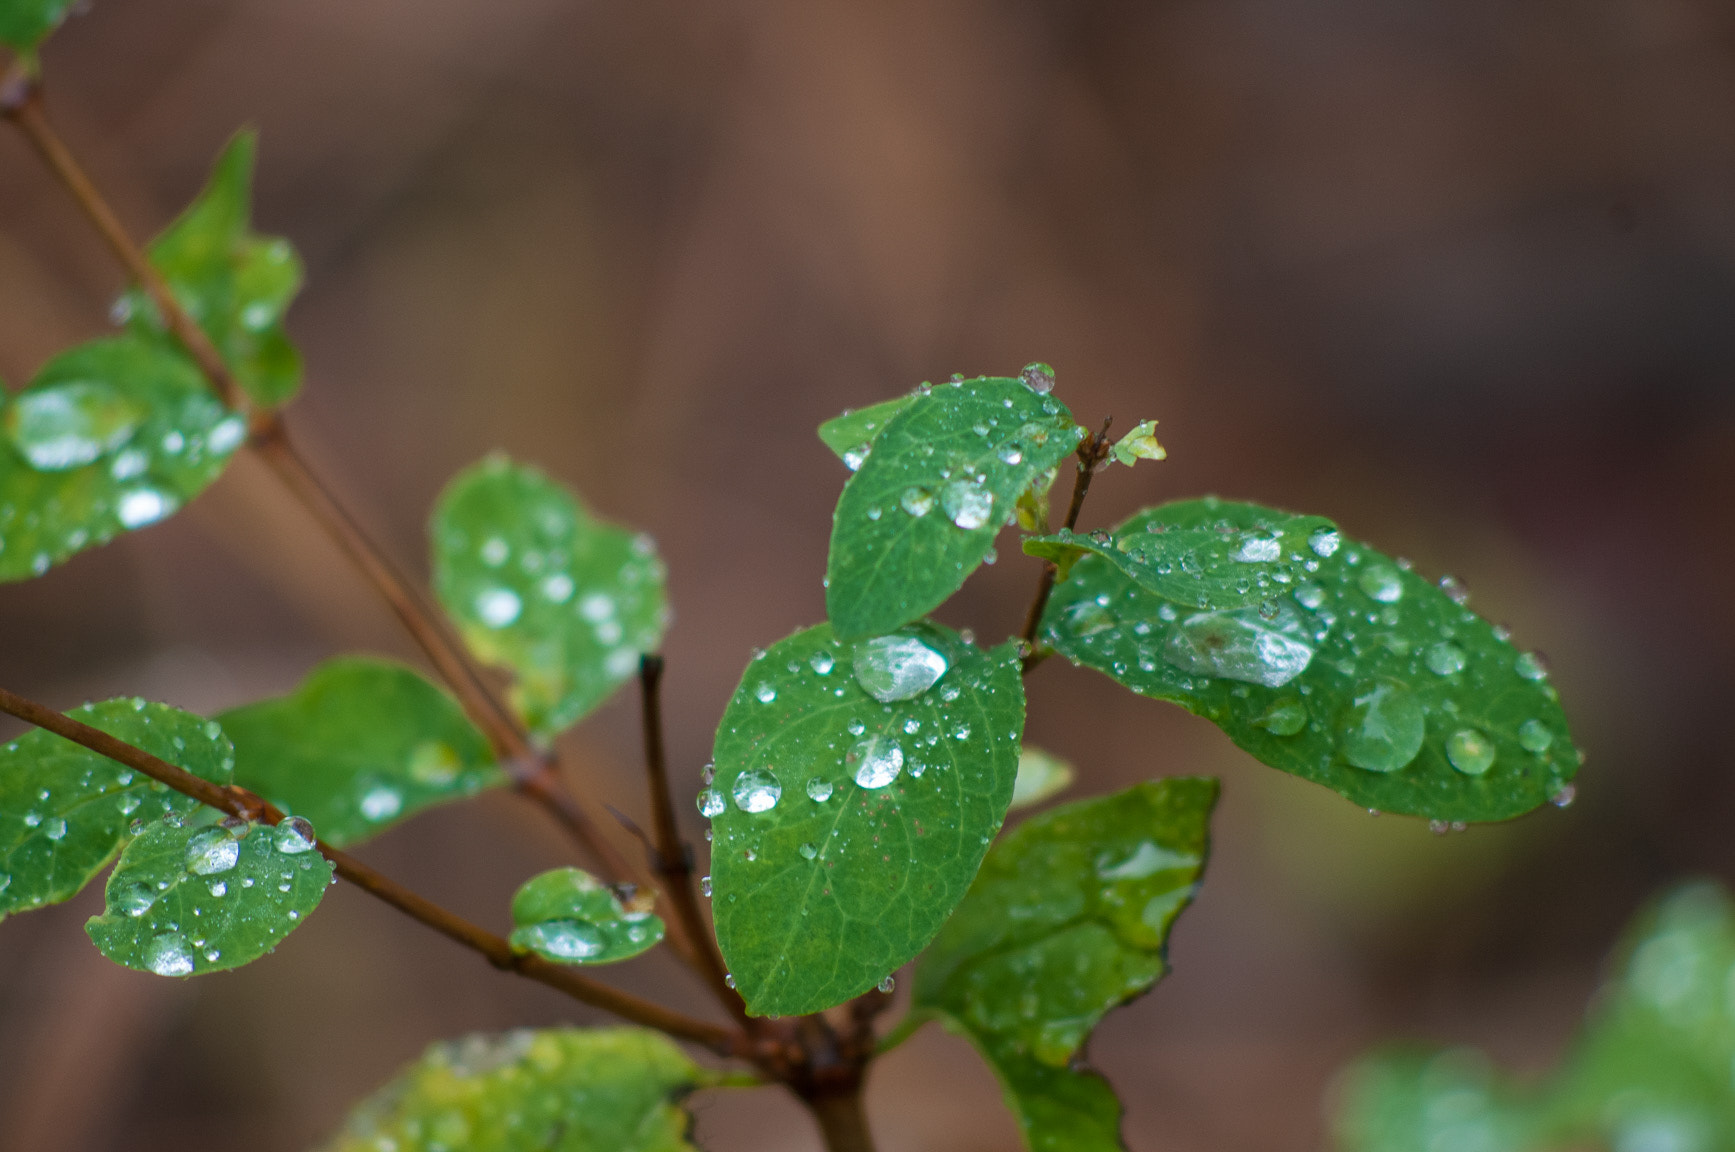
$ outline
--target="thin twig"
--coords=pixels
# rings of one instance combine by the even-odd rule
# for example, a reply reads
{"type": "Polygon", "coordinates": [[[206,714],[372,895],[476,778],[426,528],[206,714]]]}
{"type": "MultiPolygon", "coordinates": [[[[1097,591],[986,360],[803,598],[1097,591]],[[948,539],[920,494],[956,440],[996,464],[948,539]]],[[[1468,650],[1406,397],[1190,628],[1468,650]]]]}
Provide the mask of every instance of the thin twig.
{"type": "MultiPolygon", "coordinates": [[[[1064,526],[1069,531],[1075,528],[1093,477],[1109,451],[1108,430],[1112,422],[1111,417],[1105,420],[1100,431],[1083,439],[1077,450],[1077,469],[1069,507],[1064,526]]],[[[1046,657],[1046,653],[1037,651],[1036,637],[1044,611],[1052,593],[1058,574],[1058,567],[1054,561],[1048,560],[1044,562],[1036,593],[1028,610],[1021,637],[1026,646],[1021,670],[1027,674],[1046,657]]]]}
{"type": "MultiPolygon", "coordinates": [[[[493,966],[551,986],[583,1002],[634,1022],[702,1045],[723,1056],[750,1056],[749,1043],[744,1034],[701,1021],[613,988],[536,956],[516,953],[506,940],[439,906],[357,860],[321,841],[316,846],[339,876],[449,938],[479,953],[493,966]]],[[[105,732],[0,687],[0,710],[69,740],[154,779],[202,803],[234,816],[273,825],[283,818],[281,811],[244,789],[220,785],[197,776],[105,732]]]]}
{"type": "Polygon", "coordinates": [[[660,685],[665,663],[660,655],[648,654],[641,658],[640,677],[644,746],[654,837],[650,859],[664,897],[674,915],[675,925],[697,959],[699,971],[718,998],[745,1029],[756,1032],[758,1022],[747,1015],[743,1000],[729,983],[726,966],[703,916],[694,882],[692,849],[682,840],[675,815],[666,762],[661,712],[660,685]]]}

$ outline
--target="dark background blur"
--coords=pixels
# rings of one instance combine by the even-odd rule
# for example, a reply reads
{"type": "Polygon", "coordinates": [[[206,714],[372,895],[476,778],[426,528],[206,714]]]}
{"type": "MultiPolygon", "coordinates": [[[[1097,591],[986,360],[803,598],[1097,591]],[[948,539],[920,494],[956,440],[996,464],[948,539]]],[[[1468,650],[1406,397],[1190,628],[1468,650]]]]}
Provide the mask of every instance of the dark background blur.
{"type": "MultiPolygon", "coordinates": [[[[46,50],[51,110],[139,236],[154,232],[191,197],[229,132],[260,126],[259,227],[294,238],[309,280],[290,322],[310,370],[290,423],[395,555],[422,572],[424,514],[445,477],[497,445],[570,481],[603,514],[654,532],[670,564],[677,621],[667,640],[672,747],[688,791],[749,649],[820,619],[828,513],[846,474],[812,433],[822,418],[958,371],[1007,373],[1044,358],[1081,420],[1159,418],[1170,461],[1103,475],[1085,521],[1102,526],[1147,502],[1210,490],[1321,513],[1426,571],[1467,579],[1479,609],[1546,652],[1588,758],[1576,807],[1442,839],[1251,763],[1208,725],[1054,661],[1031,680],[1030,737],[1082,765],[1081,795],[1160,773],[1213,773],[1227,780],[1208,883],[1174,936],[1172,978],[1100,1029],[1092,1055],[1122,1089],[1131,1146],[1150,1152],[1319,1149],[1332,1072],[1370,1042],[1397,1035],[1480,1044],[1519,1068],[1546,1067],[1570,1035],[1621,922],[1660,885],[1695,872],[1735,879],[1731,647],[1735,635],[1735,17],[1721,0],[929,0],[925,2],[584,0],[109,0],[69,25],[46,50]]],[[[587,1016],[342,887],[274,956],[239,972],[180,984],[109,966],[80,931],[100,892],[0,925],[0,1147],[23,1150],[298,1149],[332,1131],[348,1104],[437,1037],[587,1016]]],[[[351,649],[415,656],[371,591],[254,463],[245,459],[183,515],[0,593],[0,682],[58,705],[135,692],[205,711],[288,689],[320,658],[351,649]]],[[[0,374],[17,387],[56,349],[102,332],[121,277],[14,133],[0,132],[0,374]]],[[[492,926],[519,878],[567,858],[539,813],[498,796],[420,818],[367,848],[368,860],[492,926]]],[[[930,1030],[877,1068],[869,1099],[884,1150],[1016,1148],[994,1084],[961,1043],[930,1030]]],[[[699,1097],[699,1138],[716,1152],[818,1148],[806,1115],[769,1092],[699,1097]]],[[[570,767],[602,794],[638,812],[636,711],[625,693],[564,742],[570,767]]],[[[1017,628],[1037,567],[1008,545],[942,614],[991,638],[1017,628]]],[[[684,977],[659,958],[616,970],[621,981],[702,1008],[684,977]]]]}

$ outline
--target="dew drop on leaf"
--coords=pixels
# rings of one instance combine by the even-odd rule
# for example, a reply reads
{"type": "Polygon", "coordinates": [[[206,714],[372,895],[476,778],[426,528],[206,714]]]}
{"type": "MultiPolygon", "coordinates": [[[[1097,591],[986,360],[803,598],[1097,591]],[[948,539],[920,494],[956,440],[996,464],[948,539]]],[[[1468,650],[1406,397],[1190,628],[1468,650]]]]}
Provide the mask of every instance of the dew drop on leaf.
{"type": "Polygon", "coordinates": [[[131,437],[145,414],[139,405],[105,383],[97,381],[77,381],[25,392],[16,397],[5,414],[5,432],[30,465],[40,471],[64,471],[86,465],[121,446],[131,437]]]}
{"type": "Polygon", "coordinates": [[[944,675],[949,666],[944,656],[914,637],[890,635],[863,641],[855,646],[853,657],[855,678],[865,691],[881,702],[890,702],[912,698],[926,691],[944,675]]]}
{"type": "Polygon", "coordinates": [[[1424,654],[1424,662],[1431,671],[1440,676],[1448,676],[1462,671],[1466,665],[1467,659],[1464,649],[1448,641],[1441,641],[1429,647],[1424,654]]]}
{"type": "Polygon", "coordinates": [[[1023,383],[1037,393],[1044,394],[1052,392],[1056,383],[1056,373],[1050,365],[1040,362],[1033,362],[1026,365],[1020,373],[1020,378],[1023,383]]]}
{"type": "Polygon", "coordinates": [[[194,960],[184,937],[178,931],[156,935],[147,947],[145,960],[149,969],[158,975],[174,977],[191,975],[194,970],[194,960]]]}
{"type": "Polygon", "coordinates": [[[815,673],[822,676],[829,674],[835,665],[835,659],[829,650],[823,649],[815,652],[810,658],[809,663],[815,673]]]}
{"type": "Polygon", "coordinates": [[[803,842],[799,847],[798,852],[804,859],[813,860],[817,857],[818,851],[816,847],[810,842],[803,842]]]}
{"type": "Polygon", "coordinates": [[[1524,653],[1517,657],[1514,663],[1515,670],[1520,677],[1532,681],[1539,681],[1545,679],[1547,675],[1547,671],[1540,657],[1533,653],[1524,653]]]}
{"type": "Polygon", "coordinates": [[[723,813],[726,806],[726,802],[721,792],[714,788],[708,787],[700,791],[696,799],[697,808],[703,816],[713,819],[723,813]]]}
{"type": "Polygon", "coordinates": [[[1337,531],[1329,528],[1319,528],[1308,536],[1308,547],[1318,556],[1324,558],[1332,556],[1338,549],[1341,543],[1341,537],[1337,531]]]}
{"type": "Polygon", "coordinates": [[[1402,583],[1397,571],[1383,565],[1376,565],[1364,570],[1358,578],[1358,584],[1363,592],[1371,598],[1382,603],[1396,603],[1402,596],[1402,583]]]}
{"type": "Polygon", "coordinates": [[[1315,652],[1293,611],[1283,608],[1269,622],[1251,609],[1198,613],[1184,619],[1172,630],[1162,652],[1168,663],[1188,671],[1276,688],[1290,682],[1306,670],[1315,652]]]}
{"type": "Polygon", "coordinates": [[[116,516],[124,527],[131,529],[142,527],[160,520],[175,510],[176,504],[168,497],[154,489],[143,488],[130,491],[121,496],[116,506],[116,516]]]}
{"type": "Polygon", "coordinates": [[[606,943],[601,933],[594,925],[574,920],[552,920],[533,925],[523,930],[523,934],[537,950],[562,959],[577,960],[592,957],[603,951],[606,943]]]}
{"type": "Polygon", "coordinates": [[[289,816],[282,820],[276,827],[273,833],[273,845],[279,853],[290,855],[300,854],[313,850],[316,845],[316,836],[312,824],[303,817],[289,816]]]}
{"type": "Polygon", "coordinates": [[[1522,723],[1518,730],[1517,737],[1521,747],[1528,751],[1539,755],[1547,751],[1552,744],[1554,737],[1552,731],[1539,720],[1531,719],[1522,723]]]}
{"type": "Polygon", "coordinates": [[[819,804],[829,800],[835,788],[831,781],[820,777],[813,777],[807,782],[805,790],[810,799],[819,804]]]}
{"type": "Polygon", "coordinates": [[[188,842],[186,850],[186,866],[189,872],[200,875],[211,875],[230,871],[239,863],[240,845],[224,828],[212,827],[195,834],[188,842]]]}
{"type": "Polygon", "coordinates": [[[359,803],[360,812],[364,818],[372,822],[378,822],[390,819],[401,812],[403,805],[403,795],[397,790],[383,784],[368,790],[362,797],[359,803]]]}
{"type": "Polygon", "coordinates": [[[1454,732],[1446,741],[1447,758],[1454,768],[1467,775],[1478,776],[1485,774],[1492,766],[1496,757],[1496,745],[1483,733],[1473,728],[1465,728],[1454,732]]]}
{"type": "Polygon", "coordinates": [[[772,703],[777,697],[777,690],[770,682],[762,682],[755,690],[755,697],[760,703],[767,704],[772,703]]]}
{"type": "Polygon", "coordinates": [[[935,501],[933,493],[924,487],[912,486],[905,490],[900,498],[900,505],[904,511],[913,517],[920,518],[926,516],[933,508],[935,501]]]}
{"type": "Polygon", "coordinates": [[[503,628],[514,622],[519,616],[522,609],[522,601],[515,592],[504,588],[488,588],[477,594],[474,601],[474,607],[477,617],[487,626],[493,628],[503,628]]]}
{"type": "Polygon", "coordinates": [[[1359,686],[1343,722],[1342,747],[1345,759],[1354,766],[1376,772],[1397,772],[1416,758],[1425,738],[1425,715],[1421,705],[1407,688],[1392,682],[1378,682],[1359,686]]]}
{"type": "Polygon", "coordinates": [[[1298,698],[1286,697],[1273,702],[1254,723],[1277,736],[1291,736],[1297,734],[1306,726],[1308,715],[1305,707],[1298,698]]]}
{"type": "Polygon", "coordinates": [[[857,784],[864,789],[879,789],[891,784],[901,772],[904,764],[904,755],[900,746],[895,742],[880,736],[872,736],[858,743],[850,752],[850,760],[856,763],[854,778],[857,784]]]}
{"type": "Polygon", "coordinates": [[[988,524],[993,512],[994,498],[993,493],[983,485],[972,481],[953,481],[943,489],[941,497],[942,507],[952,523],[960,529],[973,530],[988,524]]]}
{"type": "Polygon", "coordinates": [[[749,769],[740,775],[733,786],[732,793],[736,806],[747,813],[760,813],[768,811],[776,805],[781,795],[781,784],[773,773],[764,769],[749,769]]]}

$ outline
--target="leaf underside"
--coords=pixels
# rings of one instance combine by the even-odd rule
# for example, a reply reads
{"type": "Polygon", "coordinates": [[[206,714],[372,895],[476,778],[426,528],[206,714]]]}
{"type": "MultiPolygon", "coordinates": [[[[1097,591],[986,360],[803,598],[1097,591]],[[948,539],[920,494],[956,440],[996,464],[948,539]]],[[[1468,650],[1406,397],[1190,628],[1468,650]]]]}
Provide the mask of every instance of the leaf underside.
{"type": "Polygon", "coordinates": [[[983,653],[937,625],[922,622],[898,634],[945,660],[945,674],[919,695],[882,703],[856,679],[854,647],[837,642],[827,624],[797,632],[751,662],[720,723],[715,749],[715,815],[712,863],[718,940],[750,1011],[769,1016],[815,1012],[867,991],[925,947],[964,893],[1007,811],[1017,770],[1024,701],[1016,648],[1011,643],[983,653]]]}
{"type": "MultiPolygon", "coordinates": [[[[189,813],[197,803],[130,769],[45,730],[33,729],[0,749],[0,916],[70,899],[95,877],[131,838],[133,821],[155,822],[168,812],[189,813]]],[[[229,783],[234,760],[229,742],[215,723],[168,706],[138,700],[117,699],[75,708],[67,714],[215,783],[229,783]]]]}
{"type": "Polygon", "coordinates": [[[678,1102],[694,1089],[725,1083],[724,1078],[692,1063],[672,1042],[645,1030],[618,1028],[529,1030],[438,1043],[355,1110],[342,1133],[325,1146],[325,1152],[448,1152],[695,1152],[687,1137],[692,1121],[678,1102]]]}
{"type": "MultiPolygon", "coordinates": [[[[1209,611],[1158,596],[1102,555],[1084,555],[1057,589],[1043,617],[1042,639],[1074,662],[1095,668],[1142,695],[1172,701],[1218,725],[1241,747],[1268,765],[1325,785],[1364,807],[1449,821],[1495,821],[1519,815],[1554,797],[1563,802],[1581,761],[1555,693],[1538,659],[1513,647],[1502,633],[1423,578],[1365,545],[1328,533],[1300,560],[1302,580],[1269,580],[1269,596],[1248,607],[1209,611]]],[[[1116,529],[1114,539],[1145,533],[1148,525],[1215,526],[1234,539],[1257,538],[1278,513],[1252,505],[1209,498],[1147,509],[1116,529]]],[[[1238,562],[1253,583],[1263,574],[1259,562],[1238,562]]],[[[1283,563],[1293,564],[1286,540],[1283,563]]]]}
{"type": "Polygon", "coordinates": [[[432,805],[464,797],[505,782],[485,740],[451,698],[406,666],[374,659],[347,656],[321,665],[291,694],[234,709],[217,717],[236,748],[236,781],[287,811],[308,819],[327,843],[340,847],[356,844],[432,805]]]}
{"type": "Polygon", "coordinates": [[[435,589],[443,606],[458,625],[466,644],[481,659],[513,672],[512,702],[533,731],[548,738],[576,722],[636,673],[642,653],[656,650],[668,621],[664,567],[650,538],[591,518],[570,492],[534,469],[495,455],[454,477],[440,498],[431,521],[435,589]]]}
{"type": "Polygon", "coordinates": [[[1172,922],[1195,892],[1208,849],[1208,819],[1218,793],[1216,780],[1174,778],[1141,784],[1118,794],[1065,805],[1021,823],[993,847],[967,897],[917,965],[911,1021],[934,1017],[972,1042],[993,1067],[1033,1152],[1112,1152],[1119,1149],[1120,1105],[1105,1080],[1082,1066],[1081,1054],[1091,1031],[1109,1010],[1145,992],[1166,973],[1166,941],[1172,922]]]}
{"type": "Polygon", "coordinates": [[[1073,449],[1082,433],[1062,404],[1015,379],[986,377],[937,385],[895,414],[872,441],[872,450],[845,486],[834,515],[827,571],[827,615],[839,638],[852,639],[886,633],[925,615],[957,590],[988,553],[1000,528],[1012,517],[1019,494],[1073,449]]]}

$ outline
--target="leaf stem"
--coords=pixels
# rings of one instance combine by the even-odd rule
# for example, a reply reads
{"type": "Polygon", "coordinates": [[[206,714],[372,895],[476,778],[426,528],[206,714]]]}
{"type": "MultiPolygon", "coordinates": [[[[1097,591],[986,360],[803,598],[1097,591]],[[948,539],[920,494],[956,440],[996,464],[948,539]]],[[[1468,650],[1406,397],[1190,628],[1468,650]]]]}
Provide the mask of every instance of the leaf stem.
{"type": "Polygon", "coordinates": [[[665,666],[662,656],[648,653],[641,657],[639,676],[641,691],[643,733],[654,841],[651,847],[651,862],[661,890],[698,971],[720,1002],[750,1034],[758,1030],[758,1021],[748,1015],[742,998],[729,983],[726,966],[701,910],[693,876],[693,850],[681,838],[675,815],[667,768],[659,690],[665,666]]]}
{"type": "MultiPolygon", "coordinates": [[[[1084,438],[1076,452],[1078,460],[1073,488],[1064,527],[1070,531],[1075,528],[1094,475],[1109,454],[1108,432],[1113,416],[1105,419],[1099,431],[1084,438]]],[[[1036,637],[1043,613],[1052,593],[1058,574],[1058,567],[1053,560],[1045,560],[1036,593],[1028,610],[1021,636],[1026,648],[1021,670],[1028,675],[1048,654],[1037,650],[1036,637]]]]}
{"type": "Polygon", "coordinates": [[[804,1103],[818,1122],[828,1152],[874,1152],[874,1146],[863,1107],[861,1086],[858,1082],[846,1091],[802,1098],[804,1103]]]}
{"type": "MultiPolygon", "coordinates": [[[[316,847],[333,865],[337,875],[456,942],[481,954],[492,966],[550,986],[586,1003],[631,1021],[701,1045],[724,1057],[750,1056],[750,1044],[745,1034],[689,1017],[601,983],[539,957],[515,952],[506,940],[437,905],[321,840],[316,847]]],[[[210,807],[242,818],[275,826],[285,814],[245,789],[207,781],[105,732],[0,687],[0,710],[112,759],[210,807]]]]}

